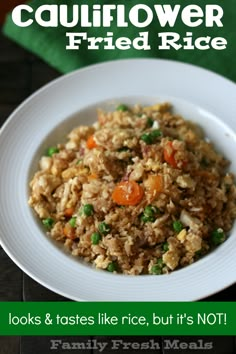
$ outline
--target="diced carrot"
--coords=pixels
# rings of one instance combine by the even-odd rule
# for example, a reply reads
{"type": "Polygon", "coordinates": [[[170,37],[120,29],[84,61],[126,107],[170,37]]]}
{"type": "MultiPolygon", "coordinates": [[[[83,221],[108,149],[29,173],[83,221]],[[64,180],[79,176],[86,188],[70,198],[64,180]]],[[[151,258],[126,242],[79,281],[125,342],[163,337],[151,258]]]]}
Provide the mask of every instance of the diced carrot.
{"type": "Polygon", "coordinates": [[[74,213],[74,208],[67,208],[66,210],[65,208],[64,215],[67,217],[72,217],[72,216],[74,213]]]}
{"type": "Polygon", "coordinates": [[[92,135],[88,137],[87,142],[86,144],[88,149],[92,149],[98,146],[97,145],[97,144],[94,138],[94,135],[92,135]]]}
{"type": "Polygon", "coordinates": [[[153,197],[162,192],[163,192],[164,185],[163,180],[163,176],[159,174],[157,175],[149,175],[147,179],[144,183],[145,187],[147,190],[148,194],[152,197],[153,197]]]}
{"type": "Polygon", "coordinates": [[[75,229],[76,228],[74,228],[68,223],[67,222],[63,230],[64,237],[65,235],[67,238],[74,239],[76,238],[75,229]]]}
{"type": "Polygon", "coordinates": [[[175,155],[177,151],[177,150],[174,149],[172,141],[168,141],[166,145],[165,144],[164,153],[164,160],[170,165],[175,168],[178,168],[178,163],[181,162],[180,166],[185,167],[187,163],[187,161],[176,161],[175,155]]]}
{"type": "Polygon", "coordinates": [[[143,188],[137,183],[134,181],[121,181],[115,188],[112,194],[112,198],[114,202],[115,202],[119,205],[135,205],[139,203],[142,199],[144,194],[143,188]]]}
{"type": "Polygon", "coordinates": [[[171,141],[168,141],[164,149],[164,160],[170,165],[175,168],[177,168],[177,163],[175,159],[175,155],[176,151],[173,147],[173,145],[171,141]]]}

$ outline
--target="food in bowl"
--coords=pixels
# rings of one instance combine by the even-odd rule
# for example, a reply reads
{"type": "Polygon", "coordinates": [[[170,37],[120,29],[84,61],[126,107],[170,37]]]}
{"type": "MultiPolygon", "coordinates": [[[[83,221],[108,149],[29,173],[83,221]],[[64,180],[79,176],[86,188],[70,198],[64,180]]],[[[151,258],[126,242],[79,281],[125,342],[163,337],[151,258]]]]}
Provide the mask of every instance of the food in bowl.
{"type": "Polygon", "coordinates": [[[203,131],[195,124],[173,113],[169,102],[146,107],[139,106],[129,107],[121,103],[114,112],[98,111],[98,122],[91,126],[80,126],[69,132],[67,143],[48,148],[46,155],[39,160],[39,168],[30,183],[30,193],[29,204],[41,220],[49,236],[63,244],[73,256],[79,257],[99,268],[112,272],[132,275],[147,274],[159,275],[169,273],[191,264],[225,241],[236,216],[236,191],[233,174],[227,171],[229,163],[204,136],[203,131]]]}

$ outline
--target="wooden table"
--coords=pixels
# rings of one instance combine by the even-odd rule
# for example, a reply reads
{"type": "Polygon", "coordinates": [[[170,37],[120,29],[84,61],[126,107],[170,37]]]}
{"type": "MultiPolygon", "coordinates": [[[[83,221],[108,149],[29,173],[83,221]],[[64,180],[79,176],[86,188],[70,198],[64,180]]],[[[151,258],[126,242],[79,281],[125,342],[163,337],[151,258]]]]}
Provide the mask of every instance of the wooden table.
{"type": "MultiPolygon", "coordinates": [[[[46,83],[55,78],[60,76],[60,73],[50,67],[45,63],[7,39],[0,34],[0,124],[2,125],[13,110],[26,98],[32,93],[46,83]]],[[[35,282],[17,267],[0,247],[0,301],[66,301],[68,300],[56,294],[35,282]]],[[[68,354],[73,352],[80,353],[98,353],[98,350],[72,351],[55,351],[50,350],[50,340],[53,338],[43,337],[0,337],[0,354],[33,354],[61,353],[68,354]]],[[[209,350],[206,352],[215,354],[219,353],[226,354],[236,353],[236,347],[233,337],[219,338],[208,337],[209,340],[214,341],[214,351],[209,350]]],[[[236,284],[205,300],[209,301],[236,301],[236,284]]],[[[165,338],[151,337],[129,337],[128,341],[132,340],[141,342],[152,338],[162,343],[165,338]]],[[[69,341],[86,341],[91,337],[81,338],[69,337],[69,341]]],[[[166,351],[161,344],[161,349],[154,352],[156,353],[172,353],[172,350],[166,351]]],[[[155,351],[140,350],[140,353],[150,353],[155,351]]],[[[114,353],[130,352],[116,350],[114,353]]],[[[192,338],[182,338],[180,339],[186,341],[192,338]]],[[[173,353],[180,353],[180,351],[174,350],[173,353]]],[[[102,353],[110,353],[110,349],[102,353]]],[[[103,338],[107,342],[110,338],[103,338]]],[[[139,350],[132,351],[138,354],[139,350]]],[[[61,337],[59,338],[66,340],[66,338],[61,337]]],[[[103,340],[99,336],[98,340],[103,340]]],[[[185,354],[190,352],[184,351],[185,354]]]]}

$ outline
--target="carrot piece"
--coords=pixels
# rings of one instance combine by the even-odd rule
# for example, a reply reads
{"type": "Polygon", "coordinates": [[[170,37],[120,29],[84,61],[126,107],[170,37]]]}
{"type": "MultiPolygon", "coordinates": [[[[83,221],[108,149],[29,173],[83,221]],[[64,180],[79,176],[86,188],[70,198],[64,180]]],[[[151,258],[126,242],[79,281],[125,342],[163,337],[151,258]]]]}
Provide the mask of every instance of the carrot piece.
{"type": "Polygon", "coordinates": [[[66,238],[75,239],[76,237],[75,232],[75,228],[74,228],[68,223],[67,222],[64,228],[63,227],[63,232],[64,236],[68,237],[66,238]]]}
{"type": "Polygon", "coordinates": [[[170,140],[166,145],[164,149],[164,160],[170,165],[175,168],[177,168],[177,163],[175,159],[175,155],[176,151],[173,147],[173,144],[170,140]]]}
{"type": "Polygon", "coordinates": [[[72,216],[74,213],[74,208],[67,208],[66,210],[65,208],[64,215],[64,216],[68,217],[72,217],[72,216]]]}
{"type": "Polygon", "coordinates": [[[143,188],[137,183],[134,181],[121,181],[115,188],[112,194],[112,198],[114,202],[115,202],[119,205],[135,205],[139,203],[142,199],[144,194],[143,188]]]}
{"type": "Polygon", "coordinates": [[[163,180],[163,176],[158,174],[159,175],[149,175],[147,179],[144,183],[145,187],[147,190],[148,194],[152,196],[153,197],[158,194],[162,192],[163,192],[164,186],[163,180]]]}
{"type": "Polygon", "coordinates": [[[86,144],[88,149],[92,149],[98,146],[97,145],[97,144],[94,138],[94,135],[92,135],[88,137],[86,144]]]}
{"type": "Polygon", "coordinates": [[[172,141],[168,141],[164,149],[164,160],[170,165],[175,168],[178,168],[178,162],[181,162],[181,165],[179,166],[185,167],[187,165],[187,161],[183,160],[176,161],[175,155],[177,151],[177,150],[174,149],[172,141]]]}

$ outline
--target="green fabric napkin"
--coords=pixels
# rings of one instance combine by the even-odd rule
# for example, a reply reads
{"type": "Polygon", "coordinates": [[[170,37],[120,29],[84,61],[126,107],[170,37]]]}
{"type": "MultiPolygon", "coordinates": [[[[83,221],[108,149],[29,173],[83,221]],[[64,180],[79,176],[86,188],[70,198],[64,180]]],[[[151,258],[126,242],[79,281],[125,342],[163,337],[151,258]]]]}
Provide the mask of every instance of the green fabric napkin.
{"type": "MultiPolygon", "coordinates": [[[[236,53],[236,29],[235,25],[236,15],[236,0],[219,1],[215,0],[197,0],[193,1],[165,0],[149,0],[141,3],[145,3],[152,8],[154,4],[169,4],[173,6],[180,3],[182,7],[192,3],[201,6],[204,11],[206,4],[218,4],[224,9],[223,27],[218,27],[206,28],[204,24],[195,28],[191,28],[183,24],[180,17],[173,28],[167,27],[162,28],[155,16],[153,22],[146,28],[137,28],[131,25],[127,28],[117,28],[115,20],[110,28],[81,28],[79,24],[74,28],[65,28],[61,26],[56,28],[46,28],[40,27],[35,21],[30,27],[20,28],[14,24],[9,13],[3,30],[5,35],[12,39],[25,48],[31,51],[43,59],[61,72],[66,73],[84,66],[100,62],[125,58],[146,57],[151,57],[171,59],[194,64],[214,71],[236,82],[236,67],[235,63],[236,53]],[[99,36],[106,37],[106,32],[113,32],[115,39],[124,36],[134,40],[139,34],[139,32],[149,31],[149,42],[152,50],[140,51],[132,48],[128,50],[88,50],[86,43],[78,50],[65,50],[68,40],[66,36],[66,32],[87,32],[89,37],[99,36]],[[193,50],[178,50],[173,49],[167,50],[157,50],[158,38],[158,32],[175,31],[185,38],[186,32],[193,32],[193,37],[196,38],[201,36],[222,37],[226,38],[228,43],[226,50],[216,50],[212,49],[203,51],[197,49],[193,50]]],[[[34,0],[28,3],[34,9],[44,4],[67,4],[71,9],[73,4],[89,4],[91,8],[93,4],[125,4],[127,15],[130,8],[139,3],[135,0],[90,1],[70,0],[66,1],[50,0],[34,0]]]]}

